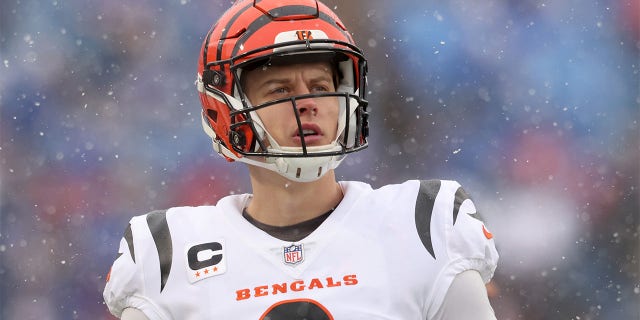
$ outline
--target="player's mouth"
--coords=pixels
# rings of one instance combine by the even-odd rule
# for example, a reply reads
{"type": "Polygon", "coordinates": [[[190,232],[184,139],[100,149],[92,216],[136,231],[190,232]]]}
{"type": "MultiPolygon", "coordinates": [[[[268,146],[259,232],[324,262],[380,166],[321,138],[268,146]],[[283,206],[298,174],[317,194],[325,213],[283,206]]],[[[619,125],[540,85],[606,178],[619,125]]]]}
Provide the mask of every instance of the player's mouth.
{"type": "Polygon", "coordinates": [[[292,137],[297,144],[301,145],[302,138],[304,138],[305,144],[309,146],[309,145],[313,145],[318,143],[323,139],[324,135],[321,129],[318,125],[311,123],[306,123],[301,125],[302,133],[302,137],[300,131],[297,127],[292,137]]]}

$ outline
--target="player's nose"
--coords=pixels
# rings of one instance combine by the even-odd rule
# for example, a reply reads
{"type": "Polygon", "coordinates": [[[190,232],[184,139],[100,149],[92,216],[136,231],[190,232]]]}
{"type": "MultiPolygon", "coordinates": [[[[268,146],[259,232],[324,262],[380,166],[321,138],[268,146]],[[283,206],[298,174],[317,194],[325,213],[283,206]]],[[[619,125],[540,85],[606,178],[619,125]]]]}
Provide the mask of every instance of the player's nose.
{"type": "MultiPolygon", "coordinates": [[[[318,105],[315,98],[309,98],[296,99],[296,107],[300,115],[300,116],[309,115],[313,116],[317,115],[318,111],[318,105]]],[[[311,92],[310,88],[305,85],[300,85],[296,87],[296,95],[303,95],[310,94],[311,92]]]]}

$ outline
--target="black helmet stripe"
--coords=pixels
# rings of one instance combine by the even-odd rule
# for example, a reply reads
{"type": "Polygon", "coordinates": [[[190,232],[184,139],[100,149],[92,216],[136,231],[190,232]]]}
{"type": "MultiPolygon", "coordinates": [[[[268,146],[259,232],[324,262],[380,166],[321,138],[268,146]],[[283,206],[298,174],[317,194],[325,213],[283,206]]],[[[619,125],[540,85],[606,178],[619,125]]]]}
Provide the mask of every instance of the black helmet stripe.
{"type": "Polygon", "coordinates": [[[218,42],[218,46],[216,60],[219,61],[222,59],[223,45],[226,38],[231,29],[231,27],[236,21],[247,9],[249,7],[253,6],[253,3],[252,3],[237,11],[235,15],[232,17],[224,28],[220,37],[221,40],[218,42]]]}
{"type": "Polygon", "coordinates": [[[203,48],[203,55],[202,57],[203,61],[203,65],[206,70],[207,58],[208,50],[208,46],[210,39],[211,35],[213,32],[213,31],[217,26],[217,24],[215,24],[210,30],[207,34],[204,47],[203,48]]]}
{"type": "Polygon", "coordinates": [[[269,11],[269,15],[274,18],[291,16],[292,15],[309,15],[318,18],[319,11],[317,5],[316,1],[316,7],[303,6],[299,5],[292,5],[280,7],[277,7],[269,11]]]}
{"type": "MultiPolygon", "coordinates": [[[[229,21],[223,30],[220,39],[221,39],[218,43],[217,53],[216,57],[216,61],[222,60],[222,49],[224,42],[224,40],[231,29],[231,27],[241,14],[242,15],[247,8],[254,4],[250,4],[239,10],[236,13],[229,21]]],[[[207,58],[207,54],[211,35],[217,26],[217,22],[211,29],[207,35],[205,42],[203,56],[203,65],[206,69],[207,62],[208,64],[207,58]]]]}

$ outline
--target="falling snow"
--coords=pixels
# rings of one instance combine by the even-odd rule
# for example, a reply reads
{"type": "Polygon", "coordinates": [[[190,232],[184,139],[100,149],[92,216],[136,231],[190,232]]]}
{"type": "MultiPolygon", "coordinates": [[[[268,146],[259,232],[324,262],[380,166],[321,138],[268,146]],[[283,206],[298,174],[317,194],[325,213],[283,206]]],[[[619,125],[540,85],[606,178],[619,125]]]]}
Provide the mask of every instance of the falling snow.
{"type": "MultiPolygon", "coordinates": [[[[526,1],[331,1],[325,2],[336,10],[369,60],[370,147],[347,157],[335,174],[342,180],[362,180],[376,187],[409,179],[441,178],[458,180],[473,196],[476,206],[495,236],[502,259],[488,289],[498,319],[636,319],[640,311],[639,143],[640,7],[637,1],[600,2],[571,0],[545,3],[526,1]]],[[[0,298],[0,319],[110,319],[100,293],[130,217],[170,206],[213,204],[224,195],[251,192],[245,168],[216,156],[200,126],[199,100],[193,83],[202,36],[232,1],[38,1],[4,1],[0,13],[0,89],[0,298]]]]}

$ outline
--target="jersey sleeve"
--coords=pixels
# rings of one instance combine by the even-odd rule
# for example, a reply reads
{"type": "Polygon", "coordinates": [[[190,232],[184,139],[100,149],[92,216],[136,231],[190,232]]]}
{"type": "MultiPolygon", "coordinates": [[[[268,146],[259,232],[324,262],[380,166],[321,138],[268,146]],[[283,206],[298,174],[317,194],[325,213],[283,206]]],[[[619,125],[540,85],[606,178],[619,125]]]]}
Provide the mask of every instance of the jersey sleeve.
{"type": "Polygon", "coordinates": [[[461,186],[454,182],[450,182],[454,188],[457,186],[454,196],[454,205],[452,217],[452,224],[447,226],[447,253],[449,261],[448,268],[452,269],[453,276],[470,269],[477,270],[480,274],[484,282],[488,283],[491,279],[497,266],[498,255],[492,233],[488,229],[477,211],[474,203],[461,186]]]}
{"type": "Polygon", "coordinates": [[[443,180],[430,180],[421,182],[421,192],[429,192],[433,203],[431,214],[430,233],[433,243],[432,254],[440,268],[440,272],[436,279],[430,295],[428,315],[432,317],[441,305],[448,290],[456,275],[468,270],[475,270],[479,272],[484,283],[489,282],[492,277],[497,266],[499,256],[495,246],[494,237],[480,217],[472,200],[458,182],[443,180]]]}
{"type": "Polygon", "coordinates": [[[132,218],[124,233],[119,246],[118,255],[111,268],[107,277],[107,282],[103,292],[103,297],[111,313],[116,317],[120,318],[125,308],[136,308],[143,312],[150,320],[161,319],[167,319],[154,305],[151,298],[146,294],[149,290],[149,282],[151,277],[145,272],[145,268],[154,266],[145,266],[145,263],[150,264],[145,258],[146,252],[152,251],[156,251],[153,241],[149,235],[149,231],[144,215],[132,218]]]}

